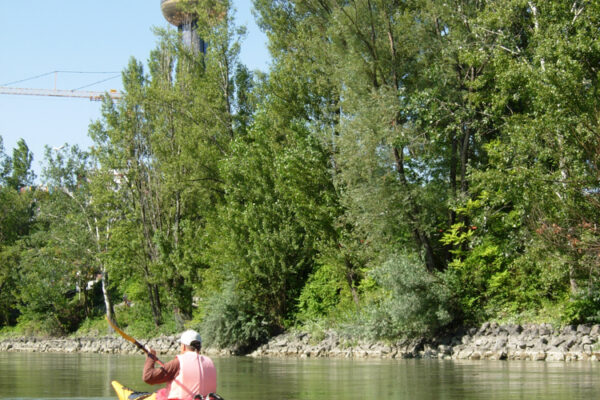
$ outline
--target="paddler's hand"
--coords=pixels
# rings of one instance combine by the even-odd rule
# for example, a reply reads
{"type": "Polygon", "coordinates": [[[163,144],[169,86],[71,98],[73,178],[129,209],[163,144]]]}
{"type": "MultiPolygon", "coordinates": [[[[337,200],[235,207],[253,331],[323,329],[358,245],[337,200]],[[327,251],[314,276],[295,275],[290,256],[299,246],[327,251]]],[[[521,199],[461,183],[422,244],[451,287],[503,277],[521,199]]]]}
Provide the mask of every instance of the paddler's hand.
{"type": "Polygon", "coordinates": [[[157,359],[156,354],[157,354],[155,349],[150,348],[149,351],[148,357],[154,359],[152,360],[156,360],[157,359]]]}

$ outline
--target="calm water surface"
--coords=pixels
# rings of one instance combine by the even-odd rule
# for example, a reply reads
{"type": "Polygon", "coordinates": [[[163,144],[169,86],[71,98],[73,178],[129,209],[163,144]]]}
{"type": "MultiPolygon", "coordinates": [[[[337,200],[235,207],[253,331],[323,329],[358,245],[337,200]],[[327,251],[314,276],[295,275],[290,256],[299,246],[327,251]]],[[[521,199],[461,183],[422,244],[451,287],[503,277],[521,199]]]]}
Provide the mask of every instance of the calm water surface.
{"type": "MultiPolygon", "coordinates": [[[[600,364],[589,362],[562,363],[526,362],[472,362],[409,360],[385,360],[257,359],[232,357],[214,359],[217,368],[219,392],[227,400],[306,399],[315,400],[398,399],[402,400],[441,399],[447,400],[470,399],[587,399],[600,398],[600,364]]],[[[0,399],[116,399],[109,382],[117,380],[130,387],[140,390],[153,390],[140,381],[144,358],[140,355],[9,353],[0,353],[0,399]]]]}

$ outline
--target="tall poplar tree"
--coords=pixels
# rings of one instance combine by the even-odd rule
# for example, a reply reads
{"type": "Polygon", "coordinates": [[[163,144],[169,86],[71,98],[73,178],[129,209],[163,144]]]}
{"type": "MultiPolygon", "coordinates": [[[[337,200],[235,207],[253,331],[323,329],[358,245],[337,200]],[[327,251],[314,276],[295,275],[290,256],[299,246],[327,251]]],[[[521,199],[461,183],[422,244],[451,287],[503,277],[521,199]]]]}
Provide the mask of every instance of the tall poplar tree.
{"type": "MultiPolygon", "coordinates": [[[[149,58],[149,75],[145,74],[140,63],[133,59],[123,76],[126,95],[119,104],[105,104],[104,118],[91,130],[98,147],[97,154],[100,167],[106,173],[112,171],[120,178],[116,188],[123,199],[118,206],[123,214],[117,225],[119,240],[113,244],[137,267],[131,268],[116,260],[120,276],[140,276],[146,285],[145,298],[157,327],[164,322],[163,311],[167,310],[181,328],[184,321],[192,317],[193,298],[202,286],[202,271],[208,268],[203,253],[208,245],[203,231],[208,217],[212,215],[224,192],[219,174],[219,161],[229,156],[231,142],[235,137],[234,108],[236,104],[234,78],[237,62],[237,34],[227,10],[228,2],[216,2],[213,6],[214,13],[197,13],[203,18],[199,34],[207,43],[207,53],[196,53],[182,44],[177,35],[159,31],[160,42],[149,58]]],[[[141,300],[139,287],[131,283],[129,290],[141,300]]]]}

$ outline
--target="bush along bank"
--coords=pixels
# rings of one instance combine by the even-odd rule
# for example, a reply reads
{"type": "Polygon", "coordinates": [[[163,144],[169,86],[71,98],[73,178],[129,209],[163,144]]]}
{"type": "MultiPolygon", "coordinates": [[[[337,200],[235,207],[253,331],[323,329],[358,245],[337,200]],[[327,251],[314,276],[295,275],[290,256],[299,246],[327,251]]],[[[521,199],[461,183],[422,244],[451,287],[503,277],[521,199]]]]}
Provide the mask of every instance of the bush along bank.
{"type": "Polygon", "coordinates": [[[520,360],[553,361],[600,360],[600,346],[598,342],[600,334],[600,325],[571,325],[556,329],[551,324],[529,325],[499,325],[495,323],[484,323],[481,327],[468,329],[448,336],[427,340],[423,339],[401,340],[394,343],[375,343],[344,338],[332,332],[328,332],[323,339],[317,341],[312,339],[309,333],[288,333],[277,337],[259,348],[250,355],[254,357],[285,356],[302,357],[363,358],[414,358],[468,360],[520,360]]]}
{"type": "MultiPolygon", "coordinates": [[[[556,328],[549,324],[531,325],[499,325],[495,323],[484,323],[481,327],[468,329],[446,336],[429,339],[412,339],[400,340],[394,343],[371,342],[349,339],[331,331],[318,340],[309,333],[286,333],[276,337],[248,355],[254,357],[298,357],[302,358],[317,357],[344,358],[380,358],[395,359],[412,358],[458,360],[518,360],[547,361],[574,361],[581,360],[600,361],[600,325],[572,325],[556,328]]],[[[140,353],[135,346],[119,337],[106,336],[83,338],[17,338],[0,340],[0,351],[9,352],[44,352],[129,354],[140,353]]],[[[156,350],[160,354],[177,354],[179,350],[178,336],[163,336],[156,338],[140,341],[148,347],[156,350]]],[[[235,353],[230,350],[219,350],[212,348],[204,348],[203,353],[211,355],[227,356],[235,353]]]]}

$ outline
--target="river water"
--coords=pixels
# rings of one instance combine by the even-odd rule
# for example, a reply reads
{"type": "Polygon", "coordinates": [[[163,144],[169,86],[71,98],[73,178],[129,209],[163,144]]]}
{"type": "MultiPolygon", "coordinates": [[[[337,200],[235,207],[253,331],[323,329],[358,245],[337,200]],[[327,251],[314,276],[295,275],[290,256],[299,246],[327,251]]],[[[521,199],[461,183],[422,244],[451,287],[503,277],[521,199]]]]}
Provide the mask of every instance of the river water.
{"type": "MultiPolygon", "coordinates": [[[[309,400],[354,400],[359,399],[400,400],[517,399],[587,399],[600,398],[600,365],[592,362],[557,363],[553,362],[397,360],[261,359],[241,357],[214,358],[217,369],[219,393],[227,400],[309,400]]],[[[0,399],[116,399],[109,382],[117,380],[129,387],[149,391],[155,389],[140,382],[144,357],[139,355],[64,354],[47,353],[0,353],[0,399]]]]}

